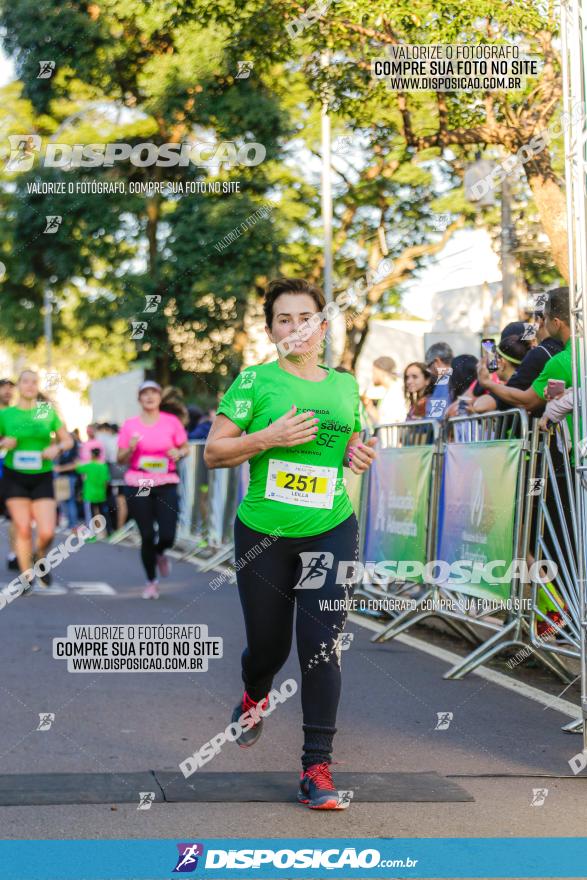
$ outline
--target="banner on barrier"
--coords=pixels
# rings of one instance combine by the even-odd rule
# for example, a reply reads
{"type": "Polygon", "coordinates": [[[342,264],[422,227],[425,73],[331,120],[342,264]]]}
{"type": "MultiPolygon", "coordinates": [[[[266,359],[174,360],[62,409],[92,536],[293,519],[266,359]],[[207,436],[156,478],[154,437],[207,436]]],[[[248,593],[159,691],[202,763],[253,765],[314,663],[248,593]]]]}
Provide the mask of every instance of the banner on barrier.
{"type": "MultiPolygon", "coordinates": [[[[515,556],[514,533],[517,482],[522,445],[518,440],[500,440],[474,444],[447,444],[445,456],[439,506],[437,558],[451,565],[461,560],[476,563],[479,576],[471,579],[473,583],[460,581],[452,586],[460,592],[484,598],[507,600],[510,596],[511,581],[499,583],[499,579],[511,565],[515,556]],[[488,572],[488,567],[495,563],[494,580],[488,572]]],[[[444,585],[450,588],[451,580],[444,585]]]]}
{"type": "MultiPolygon", "coordinates": [[[[376,562],[382,560],[412,560],[418,563],[426,564],[427,525],[429,512],[432,466],[434,446],[425,446],[381,449],[371,470],[366,531],[365,558],[376,562]]],[[[413,581],[421,582],[423,577],[415,575],[413,581]]]]}

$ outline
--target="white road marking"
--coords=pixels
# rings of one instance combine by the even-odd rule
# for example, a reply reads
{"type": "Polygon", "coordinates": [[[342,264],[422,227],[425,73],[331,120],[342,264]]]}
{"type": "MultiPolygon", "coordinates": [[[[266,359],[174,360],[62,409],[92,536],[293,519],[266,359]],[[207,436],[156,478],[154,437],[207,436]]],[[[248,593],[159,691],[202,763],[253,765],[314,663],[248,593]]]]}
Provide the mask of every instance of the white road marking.
{"type": "Polygon", "coordinates": [[[117,595],[116,589],[104,582],[93,582],[68,582],[69,590],[79,595],[117,595]]]}

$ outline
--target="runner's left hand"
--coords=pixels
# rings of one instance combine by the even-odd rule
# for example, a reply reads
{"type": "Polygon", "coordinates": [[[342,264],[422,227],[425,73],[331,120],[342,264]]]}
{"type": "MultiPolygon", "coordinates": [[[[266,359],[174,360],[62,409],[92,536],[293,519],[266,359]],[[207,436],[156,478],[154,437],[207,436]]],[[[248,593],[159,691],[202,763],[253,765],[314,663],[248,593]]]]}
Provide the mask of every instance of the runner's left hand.
{"type": "Polygon", "coordinates": [[[173,447],[168,450],[166,454],[171,460],[175,462],[179,460],[182,456],[180,449],[173,447]]]}
{"type": "Polygon", "coordinates": [[[374,448],[377,443],[377,438],[373,437],[364,444],[359,442],[354,446],[348,448],[349,459],[350,461],[349,467],[351,471],[357,474],[362,473],[368,469],[376,458],[376,453],[374,448]]]}

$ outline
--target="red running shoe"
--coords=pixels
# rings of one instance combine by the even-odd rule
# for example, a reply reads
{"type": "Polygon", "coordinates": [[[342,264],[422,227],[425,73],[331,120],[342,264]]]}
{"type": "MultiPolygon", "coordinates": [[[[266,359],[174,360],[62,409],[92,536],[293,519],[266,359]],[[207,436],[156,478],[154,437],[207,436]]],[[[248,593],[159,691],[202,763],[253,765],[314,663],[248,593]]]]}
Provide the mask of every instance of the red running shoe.
{"type": "MultiPolygon", "coordinates": [[[[268,698],[266,697],[257,702],[251,699],[245,689],[241,702],[235,708],[232,715],[231,723],[238,723],[241,716],[259,707],[264,710],[268,707],[268,698]]],[[[241,748],[247,748],[255,744],[259,738],[261,734],[263,726],[263,718],[259,716],[259,719],[249,727],[248,724],[246,730],[243,728],[240,734],[235,741],[241,748]]]]}
{"type": "Polygon", "coordinates": [[[537,636],[545,636],[552,639],[557,637],[558,633],[557,627],[564,630],[565,624],[562,616],[559,612],[553,611],[548,611],[547,616],[550,622],[541,619],[537,620],[536,624],[537,636]]]}
{"type": "Polygon", "coordinates": [[[297,797],[299,802],[307,805],[310,809],[333,810],[346,809],[349,805],[349,799],[341,798],[334,786],[328,762],[312,765],[301,773],[299,789],[297,797]]]}

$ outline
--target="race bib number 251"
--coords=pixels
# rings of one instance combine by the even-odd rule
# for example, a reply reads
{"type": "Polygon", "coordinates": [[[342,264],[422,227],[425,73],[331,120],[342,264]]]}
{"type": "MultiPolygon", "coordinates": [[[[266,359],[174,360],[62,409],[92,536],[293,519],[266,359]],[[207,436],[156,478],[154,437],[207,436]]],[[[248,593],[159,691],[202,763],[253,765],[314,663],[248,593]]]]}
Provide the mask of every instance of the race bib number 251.
{"type": "Polygon", "coordinates": [[[299,463],[294,463],[270,458],[268,469],[265,497],[269,499],[306,507],[332,509],[337,476],[337,469],[332,467],[322,467],[299,463]]]}

